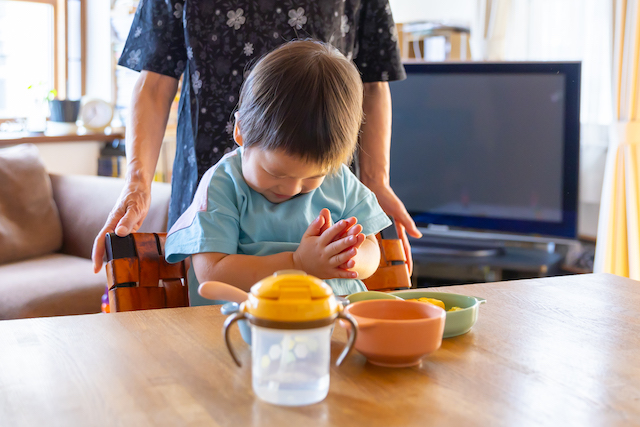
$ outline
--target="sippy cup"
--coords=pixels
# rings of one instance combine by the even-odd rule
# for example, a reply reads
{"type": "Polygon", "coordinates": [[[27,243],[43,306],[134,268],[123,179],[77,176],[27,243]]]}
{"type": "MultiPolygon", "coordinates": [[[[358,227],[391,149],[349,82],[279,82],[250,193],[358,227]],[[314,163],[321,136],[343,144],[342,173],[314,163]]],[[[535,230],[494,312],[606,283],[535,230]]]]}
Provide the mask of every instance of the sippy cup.
{"type": "MultiPolygon", "coordinates": [[[[329,388],[330,344],[334,321],[338,318],[344,319],[351,324],[353,331],[357,332],[357,325],[351,316],[343,311],[343,305],[338,303],[331,288],[321,280],[300,271],[280,271],[260,281],[252,287],[247,300],[241,304],[238,312],[228,317],[224,325],[225,341],[231,355],[237,365],[241,365],[229,342],[229,327],[238,320],[248,319],[251,331],[252,383],[254,391],[258,397],[270,403],[289,406],[297,406],[315,403],[325,399],[329,388]]],[[[340,365],[353,346],[357,333],[351,333],[345,348],[337,360],[336,365],[340,365]]]]}

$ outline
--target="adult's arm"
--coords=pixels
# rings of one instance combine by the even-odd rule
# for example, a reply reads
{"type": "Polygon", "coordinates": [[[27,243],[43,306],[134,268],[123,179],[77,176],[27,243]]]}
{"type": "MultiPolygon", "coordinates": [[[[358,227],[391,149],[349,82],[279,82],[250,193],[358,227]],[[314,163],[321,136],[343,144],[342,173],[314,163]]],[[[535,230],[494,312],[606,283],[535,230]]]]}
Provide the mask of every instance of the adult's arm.
{"type": "Polygon", "coordinates": [[[361,181],[376,194],[378,201],[385,212],[395,219],[398,233],[402,241],[410,272],[412,271],[412,261],[410,245],[406,233],[417,238],[422,236],[401,200],[397,196],[392,189],[389,182],[391,131],[392,114],[390,89],[388,82],[370,82],[364,84],[364,97],[363,106],[365,117],[361,130],[361,148],[359,157],[360,175],[361,181]]]}
{"type": "Polygon", "coordinates": [[[143,70],[135,85],[132,97],[130,122],[126,130],[127,171],[125,177],[125,185],[116,204],[109,215],[104,226],[94,240],[92,255],[95,272],[99,271],[103,262],[105,234],[114,232],[119,236],[124,236],[139,229],[147,214],[150,204],[150,191],[171,106],[177,92],[178,82],[175,78],[149,71],[143,70]]]}

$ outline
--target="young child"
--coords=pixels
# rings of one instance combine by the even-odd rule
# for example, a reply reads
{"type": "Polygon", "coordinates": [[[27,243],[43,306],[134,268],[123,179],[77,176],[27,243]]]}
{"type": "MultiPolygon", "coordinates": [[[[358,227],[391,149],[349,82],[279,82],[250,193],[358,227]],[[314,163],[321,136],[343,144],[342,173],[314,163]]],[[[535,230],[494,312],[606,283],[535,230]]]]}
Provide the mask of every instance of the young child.
{"type": "Polygon", "coordinates": [[[227,154],[203,176],[191,205],[170,229],[165,246],[165,256],[169,262],[177,262],[191,255],[192,263],[189,282],[191,304],[212,303],[197,295],[193,272],[198,282],[219,281],[247,290],[258,281],[280,270],[297,269],[325,280],[338,296],[366,290],[360,279],[368,278],[378,268],[380,253],[375,234],[392,223],[380,207],[374,194],[358,181],[346,165],[354,153],[362,120],[363,85],[355,65],[330,45],[312,41],[294,41],[279,47],[258,62],[242,86],[233,137],[239,148],[227,154]]]}

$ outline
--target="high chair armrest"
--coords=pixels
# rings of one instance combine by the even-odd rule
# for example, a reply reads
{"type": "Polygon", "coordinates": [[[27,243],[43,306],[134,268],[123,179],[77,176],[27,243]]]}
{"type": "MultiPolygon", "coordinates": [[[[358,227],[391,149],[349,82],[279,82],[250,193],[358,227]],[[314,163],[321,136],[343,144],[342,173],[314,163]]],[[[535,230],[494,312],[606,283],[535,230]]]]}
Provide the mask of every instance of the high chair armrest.
{"type": "Polygon", "coordinates": [[[381,254],[379,267],[373,275],[363,281],[368,290],[385,290],[406,289],[411,287],[411,283],[408,266],[401,239],[399,239],[395,226],[395,221],[390,217],[392,224],[388,227],[375,235],[380,247],[381,254]]]}

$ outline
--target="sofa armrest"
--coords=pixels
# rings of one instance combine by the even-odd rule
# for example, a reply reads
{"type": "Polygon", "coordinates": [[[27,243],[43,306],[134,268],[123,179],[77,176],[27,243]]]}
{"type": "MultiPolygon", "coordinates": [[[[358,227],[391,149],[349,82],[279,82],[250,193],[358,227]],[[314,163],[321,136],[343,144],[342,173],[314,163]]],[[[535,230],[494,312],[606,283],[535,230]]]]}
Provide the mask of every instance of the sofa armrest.
{"type": "MultiPolygon", "coordinates": [[[[103,226],[111,210],[114,206],[124,185],[124,179],[95,176],[67,175],[58,175],[50,174],[54,199],[58,209],[63,230],[63,244],[61,252],[89,259],[91,254],[94,239],[103,226]]],[[[151,205],[148,214],[139,232],[162,232],[166,231],[171,186],[167,183],[153,182],[151,196],[151,205]]]]}

